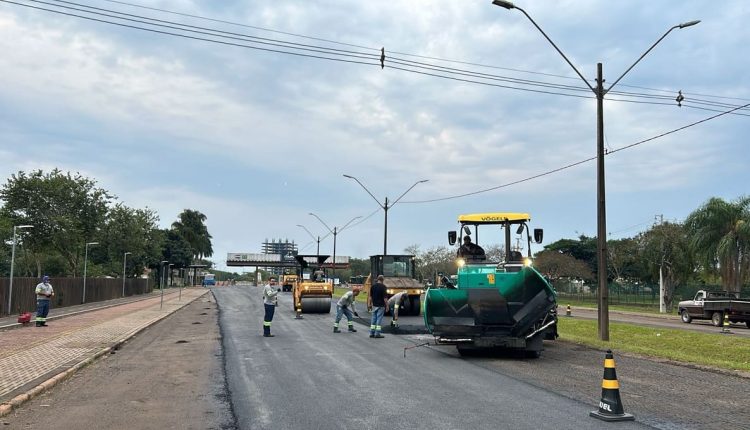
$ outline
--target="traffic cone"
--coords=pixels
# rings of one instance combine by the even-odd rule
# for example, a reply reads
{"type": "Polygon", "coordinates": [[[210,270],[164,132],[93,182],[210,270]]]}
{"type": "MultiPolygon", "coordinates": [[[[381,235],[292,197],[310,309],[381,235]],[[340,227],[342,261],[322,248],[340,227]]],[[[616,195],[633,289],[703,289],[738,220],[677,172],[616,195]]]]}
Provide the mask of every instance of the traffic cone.
{"type": "Polygon", "coordinates": [[[602,382],[602,393],[598,411],[590,411],[590,416],[606,421],[627,421],[635,419],[633,415],[625,413],[621,400],[619,392],[619,384],[616,377],[615,362],[611,350],[607,350],[604,365],[604,376],[602,382]]]}
{"type": "Polygon", "coordinates": [[[729,319],[728,314],[724,314],[723,325],[721,332],[724,333],[731,333],[729,319]]]}
{"type": "Polygon", "coordinates": [[[303,319],[301,305],[299,306],[297,306],[295,310],[296,310],[295,320],[296,319],[303,319]]]}

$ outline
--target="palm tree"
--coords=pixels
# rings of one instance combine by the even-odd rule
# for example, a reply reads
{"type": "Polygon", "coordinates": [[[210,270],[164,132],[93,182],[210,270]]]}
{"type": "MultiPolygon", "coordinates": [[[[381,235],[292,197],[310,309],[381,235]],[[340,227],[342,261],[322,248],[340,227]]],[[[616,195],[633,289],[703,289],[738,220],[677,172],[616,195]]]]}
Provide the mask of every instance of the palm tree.
{"type": "Polygon", "coordinates": [[[711,198],[701,207],[689,215],[685,223],[687,229],[691,237],[691,244],[697,256],[702,260],[705,267],[711,270],[718,271],[722,279],[722,286],[728,291],[739,292],[743,282],[747,277],[750,266],[750,197],[742,197],[734,202],[727,202],[720,198],[711,198]]]}
{"type": "Polygon", "coordinates": [[[172,228],[178,232],[190,245],[193,250],[194,258],[212,257],[213,251],[211,241],[212,237],[208,232],[207,228],[204,223],[208,217],[196,210],[185,209],[179,216],[179,220],[172,223],[172,228]]]}

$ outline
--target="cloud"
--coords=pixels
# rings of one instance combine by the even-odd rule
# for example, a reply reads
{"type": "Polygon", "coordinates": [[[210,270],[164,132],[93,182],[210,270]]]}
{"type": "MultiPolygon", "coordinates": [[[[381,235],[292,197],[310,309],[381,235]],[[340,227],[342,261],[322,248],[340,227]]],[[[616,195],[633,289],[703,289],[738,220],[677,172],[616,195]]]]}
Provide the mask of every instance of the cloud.
{"type": "MultiPolygon", "coordinates": [[[[5,161],[1,173],[57,167],[90,175],[131,206],[152,206],[166,224],[188,206],[207,213],[217,252],[254,251],[265,238],[293,238],[303,245],[309,238],[296,224],[316,224],[307,214],[312,210],[335,225],[378,208],[361,187],[341,174],[357,175],[380,201],[395,198],[417,180],[430,179],[409,192],[402,202],[439,198],[481,190],[529,178],[596,155],[596,101],[525,92],[446,79],[387,68],[296,57],[136,31],[7,5],[0,10],[0,66],[9,85],[0,86],[0,153],[5,161]]],[[[108,8],[245,34],[376,55],[384,46],[389,60],[420,62],[493,75],[583,87],[578,77],[523,15],[481,2],[436,2],[432,1],[347,2],[333,1],[216,2],[177,0],[143,3],[152,6],[280,31],[275,32],[112,4],[108,8]]],[[[737,55],[748,42],[742,21],[750,6],[738,0],[710,10],[695,0],[667,6],[643,0],[628,4],[568,1],[548,5],[532,2],[524,7],[589,80],[594,77],[597,61],[602,63],[609,84],[672,24],[702,18],[703,24],[672,33],[617,86],[619,91],[666,95],[669,106],[605,101],[605,137],[610,151],[712,115],[672,104],[674,90],[681,88],[693,104],[702,100],[738,103],[749,97],[746,56],[737,55]],[[707,98],[715,94],[736,99],[707,98]]],[[[724,117],[606,157],[609,224],[614,229],[668,210],[682,218],[710,195],[740,193],[747,180],[747,117],[724,117]]],[[[595,230],[595,162],[476,196],[436,203],[397,205],[389,215],[389,250],[412,244],[439,245],[459,214],[481,211],[530,211],[547,230],[547,240],[595,230]]],[[[341,235],[341,252],[362,256],[382,250],[383,212],[341,235]]]]}

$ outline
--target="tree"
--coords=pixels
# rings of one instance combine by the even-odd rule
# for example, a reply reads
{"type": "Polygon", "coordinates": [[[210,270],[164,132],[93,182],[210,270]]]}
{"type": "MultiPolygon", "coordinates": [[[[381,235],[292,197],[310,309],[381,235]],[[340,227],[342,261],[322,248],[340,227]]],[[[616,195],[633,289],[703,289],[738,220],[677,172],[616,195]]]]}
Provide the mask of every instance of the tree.
{"type": "Polygon", "coordinates": [[[577,241],[572,239],[562,239],[544,247],[545,250],[562,252],[586,263],[591,271],[594,275],[595,279],[598,272],[597,265],[597,239],[594,237],[588,237],[582,234],[577,241]]]}
{"type": "Polygon", "coordinates": [[[79,174],[63,173],[57,168],[46,174],[39,170],[31,173],[19,172],[11,176],[0,191],[0,197],[5,203],[3,211],[13,224],[30,224],[35,226],[26,233],[25,243],[36,262],[37,276],[41,276],[43,254],[53,250],[59,252],[67,264],[67,272],[75,276],[78,270],[85,243],[93,239],[104,222],[112,196],[106,191],[96,186],[96,182],[79,174]]]}
{"type": "Polygon", "coordinates": [[[742,197],[733,202],[727,202],[720,198],[711,198],[702,206],[690,214],[686,220],[685,225],[690,235],[692,248],[704,268],[711,271],[721,274],[722,286],[728,291],[739,292],[743,283],[747,280],[750,267],[750,197],[742,197]]]}
{"type": "Polygon", "coordinates": [[[204,223],[208,217],[196,210],[185,209],[182,213],[179,214],[179,219],[172,224],[172,228],[178,232],[190,245],[193,251],[192,258],[202,258],[212,256],[213,252],[211,241],[212,237],[208,232],[207,228],[204,223]]]}
{"type": "Polygon", "coordinates": [[[541,273],[553,281],[569,278],[574,278],[589,281],[594,281],[594,274],[585,262],[563,252],[550,250],[545,250],[536,254],[534,264],[535,268],[541,273]]]}
{"type": "Polygon", "coordinates": [[[137,276],[143,273],[144,268],[149,264],[159,260],[161,256],[161,247],[160,236],[156,234],[158,218],[155,212],[149,209],[133,209],[119,203],[110,210],[106,221],[99,235],[99,241],[101,245],[95,250],[102,253],[104,272],[113,276],[122,276],[124,252],[130,252],[127,261],[126,273],[130,276],[137,276]]]}
{"type": "Polygon", "coordinates": [[[186,239],[174,229],[162,230],[162,232],[165,239],[163,243],[162,260],[167,261],[177,267],[186,267],[191,264],[194,250],[186,239]]]}
{"type": "Polygon", "coordinates": [[[436,273],[442,273],[447,275],[455,273],[457,269],[456,262],[456,253],[455,249],[444,246],[437,246],[428,249],[418,254],[418,264],[416,268],[417,274],[420,279],[434,281],[436,273]]]}
{"type": "Polygon", "coordinates": [[[687,281],[694,272],[693,256],[689,245],[689,241],[683,226],[675,223],[666,222],[655,226],[650,230],[640,234],[636,239],[639,244],[639,260],[646,264],[645,271],[647,281],[658,283],[660,270],[661,271],[664,288],[664,301],[667,307],[671,308],[675,289],[679,284],[687,281]]]}
{"type": "Polygon", "coordinates": [[[616,280],[637,278],[639,274],[638,269],[638,242],[632,238],[623,238],[625,239],[612,240],[607,242],[608,258],[608,269],[611,274],[610,278],[616,280]]]}

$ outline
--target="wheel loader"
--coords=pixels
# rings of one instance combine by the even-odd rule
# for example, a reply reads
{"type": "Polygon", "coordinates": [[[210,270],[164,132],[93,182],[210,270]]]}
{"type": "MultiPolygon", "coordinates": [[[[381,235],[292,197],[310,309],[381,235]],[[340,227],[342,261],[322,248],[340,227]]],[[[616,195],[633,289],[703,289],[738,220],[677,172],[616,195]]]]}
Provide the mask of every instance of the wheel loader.
{"type": "MultiPolygon", "coordinates": [[[[500,347],[519,349],[531,357],[539,357],[543,348],[543,340],[557,338],[556,293],[549,282],[533,267],[531,249],[532,237],[529,231],[530,215],[525,213],[478,213],[458,216],[459,232],[449,231],[449,245],[465,244],[457,249],[457,274],[455,281],[445,276],[437,288],[429,288],[425,294],[424,313],[425,324],[438,344],[454,344],[462,355],[480,349],[500,347]],[[491,261],[484,253],[480,243],[498,243],[504,243],[504,255],[497,261],[491,261]],[[525,241],[527,256],[522,255],[519,248],[513,249],[511,241],[513,231],[525,241]],[[480,242],[480,230],[484,241],[480,242]]],[[[543,236],[543,229],[535,229],[533,233],[534,242],[541,243],[543,236]]]]}

